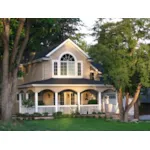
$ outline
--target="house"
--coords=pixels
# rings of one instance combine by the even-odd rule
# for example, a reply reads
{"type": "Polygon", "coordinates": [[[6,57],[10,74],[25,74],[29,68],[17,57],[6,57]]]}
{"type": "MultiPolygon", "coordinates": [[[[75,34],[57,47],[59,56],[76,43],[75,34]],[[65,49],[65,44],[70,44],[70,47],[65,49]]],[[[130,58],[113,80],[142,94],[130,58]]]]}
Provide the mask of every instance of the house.
{"type": "Polygon", "coordinates": [[[20,69],[24,71],[25,73],[24,77],[18,79],[18,84],[19,113],[32,113],[37,112],[42,113],[47,112],[51,114],[55,112],[61,111],[68,114],[76,111],[77,110],[82,114],[90,114],[93,112],[109,112],[118,113],[117,93],[116,92],[112,85],[105,85],[103,81],[102,74],[103,70],[101,65],[94,63],[87,53],[86,53],[72,41],[69,38],[62,43],[52,48],[50,48],[35,56],[33,60],[26,63],[20,64],[20,69]],[[26,108],[22,103],[22,99],[32,99],[34,102],[34,106],[30,108],[26,108]]]}

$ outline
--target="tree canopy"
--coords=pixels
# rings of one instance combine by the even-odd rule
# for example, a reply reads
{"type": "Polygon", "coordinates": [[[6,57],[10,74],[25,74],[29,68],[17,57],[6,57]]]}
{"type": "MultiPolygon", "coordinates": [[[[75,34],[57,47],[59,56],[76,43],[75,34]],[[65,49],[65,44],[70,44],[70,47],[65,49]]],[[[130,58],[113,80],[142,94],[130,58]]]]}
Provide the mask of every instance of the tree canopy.
{"type": "MultiPolygon", "coordinates": [[[[150,19],[142,19],[139,18],[135,19],[121,19],[117,22],[109,21],[108,22],[103,19],[99,19],[96,23],[93,29],[94,30],[93,34],[98,42],[89,50],[89,54],[98,62],[102,64],[104,68],[104,72],[103,76],[106,83],[112,84],[118,91],[121,90],[124,95],[128,93],[132,96],[135,96],[138,86],[150,87],[150,46],[148,42],[150,35],[150,19]]],[[[132,106],[134,104],[136,100],[133,100],[132,106]]],[[[131,105],[128,106],[131,108],[131,105]]]]}

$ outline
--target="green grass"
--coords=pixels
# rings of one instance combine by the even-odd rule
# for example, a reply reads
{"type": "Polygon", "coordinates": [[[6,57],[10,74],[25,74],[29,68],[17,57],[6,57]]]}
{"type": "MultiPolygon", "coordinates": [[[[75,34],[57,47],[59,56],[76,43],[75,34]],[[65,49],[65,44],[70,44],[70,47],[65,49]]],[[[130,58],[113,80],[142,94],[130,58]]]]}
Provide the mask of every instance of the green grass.
{"type": "Polygon", "coordinates": [[[4,123],[0,122],[0,130],[7,131],[147,131],[149,130],[150,132],[150,122],[129,123],[124,123],[116,121],[107,121],[103,119],[87,118],[61,118],[63,119],[45,120],[38,120],[30,121],[12,122],[4,123]]]}

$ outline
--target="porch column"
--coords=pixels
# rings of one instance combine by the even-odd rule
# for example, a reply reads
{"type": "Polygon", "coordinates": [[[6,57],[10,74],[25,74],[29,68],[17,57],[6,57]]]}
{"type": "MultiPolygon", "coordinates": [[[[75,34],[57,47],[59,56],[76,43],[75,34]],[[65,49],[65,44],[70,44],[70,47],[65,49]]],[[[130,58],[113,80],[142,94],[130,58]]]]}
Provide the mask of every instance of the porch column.
{"type": "Polygon", "coordinates": [[[59,93],[55,92],[55,112],[58,112],[58,94],[59,93]]]}
{"type": "Polygon", "coordinates": [[[116,91],[116,105],[118,102],[118,93],[116,91]]]}
{"type": "Polygon", "coordinates": [[[79,113],[80,111],[80,92],[78,92],[77,95],[77,103],[78,107],[77,105],[78,108],[79,113]]]}
{"type": "Polygon", "coordinates": [[[29,99],[29,93],[26,93],[26,99],[29,99]]]}
{"type": "Polygon", "coordinates": [[[38,112],[38,92],[35,92],[35,112],[38,112]]]}
{"type": "Polygon", "coordinates": [[[101,102],[101,92],[98,92],[98,111],[101,111],[101,107],[102,103],[101,102]]]}
{"type": "Polygon", "coordinates": [[[21,113],[22,101],[22,93],[19,93],[19,113],[21,113]]]}

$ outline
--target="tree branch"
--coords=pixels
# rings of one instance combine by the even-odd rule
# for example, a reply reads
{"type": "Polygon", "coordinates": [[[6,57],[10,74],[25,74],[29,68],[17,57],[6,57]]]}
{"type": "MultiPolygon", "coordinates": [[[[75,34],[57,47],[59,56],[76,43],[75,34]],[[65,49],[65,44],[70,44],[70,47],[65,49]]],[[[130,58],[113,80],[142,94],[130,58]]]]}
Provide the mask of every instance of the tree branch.
{"type": "Polygon", "coordinates": [[[127,107],[126,111],[127,109],[127,111],[134,105],[137,100],[139,96],[142,85],[140,82],[138,85],[133,99],[127,107]]]}
{"type": "Polygon", "coordinates": [[[26,30],[25,37],[19,52],[16,64],[17,69],[19,65],[24,51],[28,42],[29,38],[30,29],[30,25],[31,27],[29,19],[27,19],[27,23],[26,30]]]}
{"type": "Polygon", "coordinates": [[[2,38],[4,46],[4,51],[2,61],[2,71],[3,75],[2,76],[3,80],[8,77],[9,63],[9,41],[10,27],[10,19],[8,18],[4,18],[3,20],[2,18],[3,25],[3,29],[2,38]]]}
{"type": "Polygon", "coordinates": [[[26,19],[24,18],[20,18],[19,21],[20,22],[18,27],[15,39],[14,44],[12,51],[12,55],[10,61],[10,66],[13,65],[15,60],[18,49],[17,47],[19,42],[22,30],[26,19]]]}

